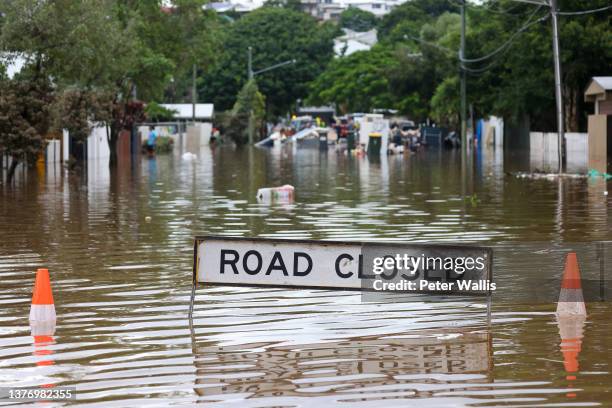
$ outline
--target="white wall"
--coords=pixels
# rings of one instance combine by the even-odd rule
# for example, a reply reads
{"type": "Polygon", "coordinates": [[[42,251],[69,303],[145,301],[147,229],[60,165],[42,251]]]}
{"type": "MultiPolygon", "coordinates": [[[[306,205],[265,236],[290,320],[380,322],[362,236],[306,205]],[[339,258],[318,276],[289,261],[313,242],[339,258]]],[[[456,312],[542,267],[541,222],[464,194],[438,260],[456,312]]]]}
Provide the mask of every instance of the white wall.
{"type": "Polygon", "coordinates": [[[45,151],[45,163],[56,163],[60,162],[61,158],[61,154],[60,147],[61,149],[61,144],[60,140],[50,140],[47,144],[45,151]]]}
{"type": "Polygon", "coordinates": [[[66,161],[69,159],[69,134],[67,130],[63,130],[62,135],[62,150],[63,160],[66,161]]]}
{"type": "Polygon", "coordinates": [[[504,123],[503,118],[493,116],[489,118],[489,126],[495,130],[495,139],[494,144],[497,149],[503,149],[504,143],[504,123]]]}
{"type": "Polygon", "coordinates": [[[586,173],[588,170],[588,133],[565,133],[566,149],[567,156],[566,165],[566,171],[569,173],[586,173]]]}
{"type": "Polygon", "coordinates": [[[95,127],[90,134],[87,139],[87,159],[106,159],[110,157],[110,150],[107,138],[106,127],[103,126],[99,127],[95,127]]]}
{"type": "Polygon", "coordinates": [[[503,118],[492,116],[482,122],[483,124],[481,142],[482,146],[493,146],[497,149],[503,149],[504,143],[504,123],[503,118]]]}
{"type": "Polygon", "coordinates": [[[558,141],[557,134],[540,132],[530,132],[530,163],[531,171],[555,172],[558,168],[558,141]]]}
{"type": "MultiPolygon", "coordinates": [[[[558,133],[530,132],[530,163],[531,171],[538,170],[548,172],[556,172],[558,169],[558,133]]],[[[586,173],[588,165],[588,137],[586,133],[565,133],[566,155],[566,172],[571,173],[586,173]]]]}
{"type": "Polygon", "coordinates": [[[202,122],[187,126],[187,130],[185,143],[186,147],[186,151],[196,154],[201,146],[209,145],[212,132],[212,124],[207,122],[202,122]]]}
{"type": "MultiPolygon", "coordinates": [[[[98,126],[93,129],[87,139],[87,160],[94,159],[108,159],[110,156],[110,151],[107,138],[106,127],[104,126],[98,126]]],[[[63,130],[62,140],[63,146],[63,158],[65,162],[69,159],[69,133],[67,130],[63,130]]]]}

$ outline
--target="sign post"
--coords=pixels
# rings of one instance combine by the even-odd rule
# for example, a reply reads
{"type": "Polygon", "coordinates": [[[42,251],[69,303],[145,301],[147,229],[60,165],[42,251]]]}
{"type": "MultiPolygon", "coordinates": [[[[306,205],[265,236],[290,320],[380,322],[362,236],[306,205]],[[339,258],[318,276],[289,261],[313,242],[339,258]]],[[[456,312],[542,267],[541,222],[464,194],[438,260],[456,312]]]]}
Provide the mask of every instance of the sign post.
{"type": "Polygon", "coordinates": [[[193,312],[197,284],[260,287],[275,287],[365,291],[369,293],[382,292],[448,295],[487,296],[487,318],[490,323],[491,293],[496,288],[492,280],[492,250],[488,247],[367,242],[346,242],[201,236],[195,238],[194,249],[193,283],[189,313],[190,320],[193,312]]]}

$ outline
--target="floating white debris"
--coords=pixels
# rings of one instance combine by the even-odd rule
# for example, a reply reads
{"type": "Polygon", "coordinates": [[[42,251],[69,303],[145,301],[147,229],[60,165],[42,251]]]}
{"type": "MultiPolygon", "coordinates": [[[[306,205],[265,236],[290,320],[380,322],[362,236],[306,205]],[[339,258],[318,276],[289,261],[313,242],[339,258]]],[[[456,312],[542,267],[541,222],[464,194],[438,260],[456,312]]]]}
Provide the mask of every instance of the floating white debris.
{"type": "Polygon", "coordinates": [[[577,179],[582,179],[587,178],[587,175],[582,174],[554,173],[537,173],[518,172],[514,173],[510,173],[517,178],[538,179],[542,179],[553,180],[560,178],[577,179]]]}
{"type": "Polygon", "coordinates": [[[277,201],[280,202],[292,202],[294,198],[294,187],[290,185],[284,185],[280,187],[266,188],[262,188],[258,189],[256,197],[257,197],[258,201],[267,202],[277,201]]]}

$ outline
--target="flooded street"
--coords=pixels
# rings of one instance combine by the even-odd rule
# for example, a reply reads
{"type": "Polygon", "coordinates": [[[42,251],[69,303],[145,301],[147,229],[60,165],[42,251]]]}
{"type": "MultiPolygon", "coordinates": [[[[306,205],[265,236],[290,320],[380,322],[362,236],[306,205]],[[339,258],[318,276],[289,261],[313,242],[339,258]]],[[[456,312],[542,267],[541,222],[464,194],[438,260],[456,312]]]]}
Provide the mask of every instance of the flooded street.
{"type": "Polygon", "coordinates": [[[605,190],[612,190],[612,180],[578,178],[530,180],[509,174],[529,167],[518,155],[485,154],[478,156],[463,183],[459,152],[429,152],[371,160],[316,149],[286,150],[230,149],[201,149],[195,162],[182,160],[179,154],[146,159],[110,173],[106,164],[92,162],[83,174],[70,174],[52,166],[19,173],[14,187],[0,186],[0,386],[77,386],[77,400],[45,405],[132,406],[188,406],[198,403],[233,407],[422,406],[527,407],[612,406],[612,305],[612,243],[596,243],[612,239],[612,205],[605,190]],[[499,286],[493,297],[492,326],[486,324],[486,302],[472,298],[418,298],[403,302],[365,302],[358,292],[221,287],[198,287],[193,327],[187,318],[193,266],[193,236],[208,235],[358,241],[471,243],[494,247],[494,280],[499,286]],[[566,254],[577,251],[589,313],[586,320],[558,321],[554,313],[566,254]],[[57,314],[56,335],[38,339],[31,335],[28,318],[36,268],[50,270],[57,314]],[[258,187],[295,185],[294,204],[259,204],[255,198],[258,187]]]}

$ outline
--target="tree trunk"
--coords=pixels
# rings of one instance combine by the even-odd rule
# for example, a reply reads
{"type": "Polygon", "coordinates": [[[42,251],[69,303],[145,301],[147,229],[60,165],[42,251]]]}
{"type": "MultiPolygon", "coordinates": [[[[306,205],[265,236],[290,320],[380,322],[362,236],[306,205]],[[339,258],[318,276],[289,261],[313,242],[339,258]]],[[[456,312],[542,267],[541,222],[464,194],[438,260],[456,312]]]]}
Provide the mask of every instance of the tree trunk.
{"type": "Polygon", "coordinates": [[[117,156],[117,147],[118,135],[119,133],[115,126],[111,125],[110,128],[110,135],[107,127],[107,134],[110,154],[109,161],[109,167],[116,167],[118,159],[117,156]]]}
{"type": "Polygon", "coordinates": [[[15,173],[18,163],[19,165],[19,161],[16,156],[12,156],[12,161],[7,174],[7,184],[11,183],[15,173]]]}
{"type": "Polygon", "coordinates": [[[578,101],[577,100],[581,93],[575,89],[569,87],[565,87],[564,96],[564,100],[565,110],[564,114],[565,118],[565,129],[570,132],[574,132],[578,131],[579,123],[578,125],[577,105],[578,101]]]}

